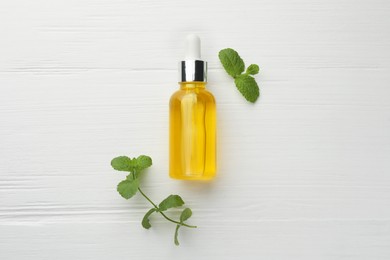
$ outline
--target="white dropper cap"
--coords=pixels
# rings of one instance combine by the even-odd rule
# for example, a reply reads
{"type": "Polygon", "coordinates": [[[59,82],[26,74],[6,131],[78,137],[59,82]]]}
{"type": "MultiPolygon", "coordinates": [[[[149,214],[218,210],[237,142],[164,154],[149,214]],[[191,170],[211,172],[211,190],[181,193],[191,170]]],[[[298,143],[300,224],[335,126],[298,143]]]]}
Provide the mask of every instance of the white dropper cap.
{"type": "Polygon", "coordinates": [[[186,38],[186,46],[185,59],[188,60],[200,60],[201,58],[201,45],[199,36],[198,36],[194,34],[189,34],[186,38]]]}
{"type": "Polygon", "coordinates": [[[186,43],[185,60],[179,63],[179,82],[193,82],[197,81],[202,82],[207,82],[207,62],[201,60],[201,45],[199,35],[191,34],[186,37],[186,43]]]}

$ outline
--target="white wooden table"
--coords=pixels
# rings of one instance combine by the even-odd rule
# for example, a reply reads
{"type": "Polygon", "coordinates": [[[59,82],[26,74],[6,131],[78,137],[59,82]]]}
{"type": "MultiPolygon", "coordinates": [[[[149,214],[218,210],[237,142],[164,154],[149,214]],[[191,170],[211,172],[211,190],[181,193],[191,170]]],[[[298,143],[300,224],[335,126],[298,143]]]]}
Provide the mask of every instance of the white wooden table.
{"type": "Polygon", "coordinates": [[[179,1],[85,0],[1,0],[0,5],[0,259],[206,259],[270,259],[285,260],[351,259],[388,260],[390,256],[390,2],[383,0],[358,1],[336,0],[179,1]],[[168,176],[168,99],[177,88],[177,62],[183,57],[183,39],[187,33],[198,33],[203,41],[203,57],[209,61],[209,89],[214,93],[218,103],[218,147],[219,175],[215,182],[206,184],[171,180],[168,176]],[[155,162],[143,181],[144,190],[157,202],[172,193],[180,194],[195,213],[189,223],[200,226],[197,230],[181,229],[179,248],[173,244],[174,226],[155,215],[151,220],[153,227],[149,230],[141,229],[140,220],[150,206],[139,196],[129,201],[121,199],[114,188],[125,175],[111,170],[110,159],[118,155],[138,156],[148,154],[155,162]],[[246,103],[220,65],[217,55],[219,50],[228,47],[236,49],[247,63],[259,63],[262,72],[257,77],[261,88],[261,97],[255,105],[246,103]]]}

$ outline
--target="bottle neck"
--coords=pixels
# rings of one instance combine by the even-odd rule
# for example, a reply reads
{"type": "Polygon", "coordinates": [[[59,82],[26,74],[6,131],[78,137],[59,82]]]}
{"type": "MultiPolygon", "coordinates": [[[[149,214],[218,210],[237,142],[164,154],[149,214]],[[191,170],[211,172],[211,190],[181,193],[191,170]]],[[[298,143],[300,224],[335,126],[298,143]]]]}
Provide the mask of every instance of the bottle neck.
{"type": "Polygon", "coordinates": [[[207,81],[207,62],[206,62],[202,60],[184,60],[179,63],[179,82],[200,82],[207,81]]]}
{"type": "Polygon", "coordinates": [[[206,83],[208,82],[199,82],[193,81],[195,82],[179,82],[180,88],[180,89],[184,90],[195,89],[205,89],[206,83]]]}

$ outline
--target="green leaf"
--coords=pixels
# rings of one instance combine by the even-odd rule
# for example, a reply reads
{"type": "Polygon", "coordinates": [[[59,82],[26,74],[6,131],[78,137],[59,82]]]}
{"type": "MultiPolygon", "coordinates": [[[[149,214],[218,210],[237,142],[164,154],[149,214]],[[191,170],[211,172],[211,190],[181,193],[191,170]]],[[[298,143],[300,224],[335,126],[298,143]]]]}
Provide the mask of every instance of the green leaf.
{"type": "Polygon", "coordinates": [[[157,210],[155,208],[151,208],[145,215],[143,218],[142,222],[142,226],[146,229],[149,229],[151,226],[149,219],[149,216],[157,210]]]}
{"type": "Polygon", "coordinates": [[[180,216],[180,222],[182,223],[187,220],[192,216],[192,212],[190,208],[185,208],[182,212],[180,216]]]}
{"type": "Polygon", "coordinates": [[[149,156],[141,155],[136,159],[136,163],[137,165],[136,167],[138,172],[139,172],[151,166],[152,164],[152,160],[149,156]]]}
{"type": "Polygon", "coordinates": [[[159,211],[164,211],[170,208],[182,206],[185,203],[179,195],[169,195],[167,198],[162,201],[159,205],[159,211]]]}
{"type": "Polygon", "coordinates": [[[129,157],[125,156],[121,156],[114,158],[111,162],[112,167],[116,170],[121,171],[136,172],[136,176],[134,177],[138,177],[140,173],[141,172],[152,165],[152,160],[149,156],[143,155],[142,155],[137,158],[130,159],[129,157]]]}
{"type": "Polygon", "coordinates": [[[236,86],[241,93],[245,98],[248,101],[254,103],[257,99],[259,96],[259,88],[254,78],[251,76],[244,74],[243,74],[235,78],[235,82],[236,86]]]}
{"type": "Polygon", "coordinates": [[[239,55],[236,51],[230,48],[227,48],[220,51],[218,56],[224,68],[228,74],[234,78],[238,76],[244,71],[245,67],[245,65],[243,61],[239,55]]]}
{"type": "Polygon", "coordinates": [[[178,237],[178,233],[180,226],[181,225],[177,225],[175,231],[174,237],[174,241],[175,245],[179,246],[177,245],[179,245],[178,237]]]}
{"type": "Polygon", "coordinates": [[[259,70],[259,66],[256,64],[252,64],[247,68],[246,73],[249,74],[253,75],[258,74],[259,70]]]}
{"type": "Polygon", "coordinates": [[[111,165],[115,170],[122,171],[132,171],[132,168],[134,164],[133,160],[126,156],[120,156],[115,158],[111,160],[111,165]]]}
{"type": "Polygon", "coordinates": [[[122,197],[126,199],[128,199],[135,195],[138,189],[139,185],[139,179],[135,179],[133,180],[129,178],[127,179],[122,181],[118,184],[117,189],[117,190],[122,197]]]}

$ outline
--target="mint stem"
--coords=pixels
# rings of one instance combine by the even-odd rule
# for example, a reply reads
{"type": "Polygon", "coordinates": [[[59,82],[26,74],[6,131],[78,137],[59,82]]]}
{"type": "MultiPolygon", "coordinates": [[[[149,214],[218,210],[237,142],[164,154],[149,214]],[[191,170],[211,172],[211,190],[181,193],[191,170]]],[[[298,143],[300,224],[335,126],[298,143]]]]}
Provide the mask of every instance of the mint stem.
{"type": "Polygon", "coordinates": [[[176,221],[170,218],[163,213],[164,212],[159,211],[159,209],[157,205],[142,191],[140,187],[138,187],[138,190],[144,198],[150,202],[156,210],[158,212],[167,220],[173,223],[190,228],[197,228],[197,226],[190,225],[176,221]]]}

